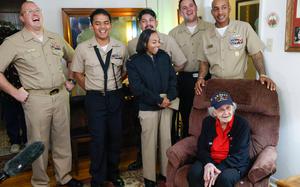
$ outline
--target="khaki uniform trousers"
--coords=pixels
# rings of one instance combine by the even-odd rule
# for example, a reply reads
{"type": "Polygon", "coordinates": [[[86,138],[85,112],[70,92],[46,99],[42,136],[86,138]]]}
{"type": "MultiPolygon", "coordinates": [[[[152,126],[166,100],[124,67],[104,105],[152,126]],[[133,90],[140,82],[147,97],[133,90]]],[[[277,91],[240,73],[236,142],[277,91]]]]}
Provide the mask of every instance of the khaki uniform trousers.
{"type": "Polygon", "coordinates": [[[139,111],[139,116],[140,122],[142,129],[141,135],[142,149],[143,175],[147,180],[156,181],[156,171],[157,149],[157,144],[159,147],[159,157],[160,171],[163,176],[166,176],[167,163],[168,161],[166,153],[167,149],[171,146],[171,127],[173,110],[168,108],[162,110],[156,111],[139,111]]]}
{"type": "Polygon", "coordinates": [[[56,180],[59,184],[65,184],[72,178],[69,174],[71,170],[71,166],[72,159],[70,139],[70,119],[69,94],[63,86],[58,93],[51,95],[49,94],[51,90],[29,90],[29,96],[27,100],[23,105],[27,129],[28,143],[31,143],[35,141],[42,141],[45,145],[45,151],[37,160],[33,162],[32,167],[33,174],[31,179],[32,187],[44,187],[49,186],[49,178],[47,174],[48,156],[48,150],[51,149],[56,180]]]}

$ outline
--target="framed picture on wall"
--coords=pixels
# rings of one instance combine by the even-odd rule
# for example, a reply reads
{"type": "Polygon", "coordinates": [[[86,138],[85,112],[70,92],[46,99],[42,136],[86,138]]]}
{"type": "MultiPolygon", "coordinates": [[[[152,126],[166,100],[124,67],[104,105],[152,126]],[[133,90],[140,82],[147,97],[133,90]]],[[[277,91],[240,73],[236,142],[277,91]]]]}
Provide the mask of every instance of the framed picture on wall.
{"type": "Polygon", "coordinates": [[[300,0],[287,0],[286,22],[285,39],[285,51],[288,52],[300,52],[300,0]]]}
{"type": "MultiPolygon", "coordinates": [[[[62,17],[64,36],[65,40],[74,48],[78,45],[77,44],[92,37],[93,35],[89,18],[89,15],[96,9],[90,8],[62,8],[62,17]]],[[[126,45],[128,41],[137,36],[140,31],[138,24],[137,17],[138,13],[143,9],[140,8],[104,8],[111,14],[112,20],[112,29],[110,35],[116,39],[121,41],[126,45]]]]}

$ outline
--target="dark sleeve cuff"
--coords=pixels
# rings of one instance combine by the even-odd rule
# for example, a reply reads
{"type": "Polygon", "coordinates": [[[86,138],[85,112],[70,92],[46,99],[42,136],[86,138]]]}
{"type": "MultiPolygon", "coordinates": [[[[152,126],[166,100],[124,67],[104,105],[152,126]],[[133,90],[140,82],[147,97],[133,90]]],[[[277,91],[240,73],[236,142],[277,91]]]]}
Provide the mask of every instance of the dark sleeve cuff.
{"type": "Polygon", "coordinates": [[[224,163],[219,163],[221,164],[217,164],[216,167],[221,171],[222,171],[227,168],[226,164],[224,163]]]}
{"type": "Polygon", "coordinates": [[[158,106],[159,105],[163,102],[163,98],[159,96],[158,95],[157,102],[158,106]]]}
{"type": "Polygon", "coordinates": [[[169,95],[168,93],[167,97],[170,101],[174,100],[176,98],[176,94],[171,94],[169,95]]]}

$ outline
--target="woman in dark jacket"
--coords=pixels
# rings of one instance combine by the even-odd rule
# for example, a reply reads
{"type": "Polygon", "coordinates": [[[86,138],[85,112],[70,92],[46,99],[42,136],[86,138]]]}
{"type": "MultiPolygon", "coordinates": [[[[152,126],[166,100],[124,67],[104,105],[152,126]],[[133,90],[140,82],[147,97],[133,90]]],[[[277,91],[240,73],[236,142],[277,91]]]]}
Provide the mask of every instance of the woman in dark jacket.
{"type": "Polygon", "coordinates": [[[149,29],[142,31],[137,44],[137,54],[132,56],[127,63],[127,69],[130,87],[134,95],[138,98],[139,108],[139,117],[142,129],[141,139],[142,145],[143,174],[146,187],[150,187],[155,186],[156,176],[156,162],[157,144],[159,144],[160,171],[163,176],[166,176],[166,170],[167,162],[166,151],[171,145],[171,129],[172,109],[170,109],[171,101],[175,99],[176,95],[176,75],[170,59],[167,53],[159,49],[160,43],[157,32],[149,29]]]}
{"type": "Polygon", "coordinates": [[[197,160],[190,169],[188,176],[189,186],[192,187],[198,186],[205,187],[233,187],[235,183],[239,181],[248,171],[250,159],[249,154],[250,129],[247,121],[240,116],[234,114],[235,112],[236,106],[228,92],[218,92],[211,97],[211,107],[209,107],[209,116],[204,119],[202,123],[202,130],[198,140],[197,160]]]}

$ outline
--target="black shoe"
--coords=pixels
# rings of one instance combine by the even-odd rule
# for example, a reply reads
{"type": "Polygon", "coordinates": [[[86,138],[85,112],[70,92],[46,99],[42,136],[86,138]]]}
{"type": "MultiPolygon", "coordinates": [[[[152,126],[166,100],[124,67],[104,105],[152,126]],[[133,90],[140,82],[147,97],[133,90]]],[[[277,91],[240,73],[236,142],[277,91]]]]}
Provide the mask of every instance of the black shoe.
{"type": "Polygon", "coordinates": [[[104,183],[98,183],[92,180],[91,179],[90,186],[93,187],[104,187],[104,183]]]}
{"type": "Polygon", "coordinates": [[[73,187],[83,187],[83,183],[80,181],[73,178],[69,181],[69,182],[65,184],[66,186],[73,187]]]}
{"type": "Polygon", "coordinates": [[[141,169],[142,167],[142,161],[138,159],[139,160],[137,160],[133,162],[128,165],[128,169],[129,171],[141,169]]]}
{"type": "Polygon", "coordinates": [[[123,179],[121,177],[117,177],[116,179],[112,181],[113,185],[116,187],[124,187],[125,185],[123,179]]]}
{"type": "Polygon", "coordinates": [[[149,180],[145,178],[144,177],[144,181],[145,187],[156,187],[156,182],[149,180]]]}
{"type": "Polygon", "coordinates": [[[104,186],[103,182],[102,184],[92,184],[91,182],[90,187],[104,187],[104,186]]]}
{"type": "Polygon", "coordinates": [[[158,174],[156,178],[158,180],[156,181],[161,181],[166,182],[166,177],[161,174],[158,174]]]}

